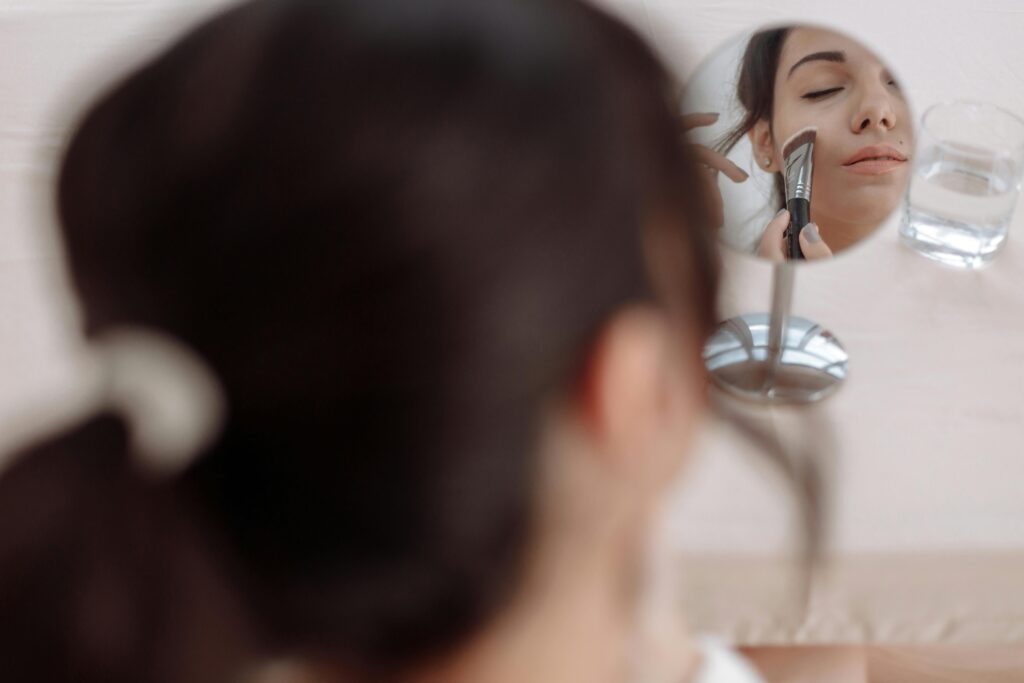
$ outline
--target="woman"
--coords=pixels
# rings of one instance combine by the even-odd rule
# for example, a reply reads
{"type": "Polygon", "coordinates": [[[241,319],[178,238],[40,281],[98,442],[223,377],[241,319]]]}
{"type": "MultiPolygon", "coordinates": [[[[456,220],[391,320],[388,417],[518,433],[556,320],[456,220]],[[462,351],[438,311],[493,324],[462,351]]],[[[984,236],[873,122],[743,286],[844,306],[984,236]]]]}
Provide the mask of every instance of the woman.
{"type": "MultiPolygon", "coordinates": [[[[912,122],[904,95],[886,66],[860,43],[840,33],[822,28],[798,25],[761,31],[752,35],[742,58],[736,93],[743,110],[742,118],[725,136],[718,150],[727,154],[744,135],[750,139],[754,161],[764,171],[774,175],[774,210],[780,210],[761,234],[756,249],[760,256],[778,261],[785,260],[783,234],[789,219],[785,207],[782,147],[790,136],[808,126],[817,126],[815,146],[810,225],[801,232],[801,244],[807,258],[823,258],[859,242],[880,225],[897,207],[909,180],[913,142],[912,122]]],[[[736,181],[743,182],[747,175],[724,160],[707,155],[707,161],[736,181]]],[[[713,124],[714,118],[691,119],[691,126],[713,124]]]]}
{"type": "Polygon", "coordinates": [[[693,166],[678,142],[665,71],[637,35],[578,1],[502,0],[252,0],[206,23],[103,97],[83,118],[66,152],[58,186],[59,212],[87,337],[107,370],[107,397],[95,416],[21,455],[0,482],[0,643],[5,681],[516,681],[747,680],[754,674],[720,650],[704,657],[684,632],[659,654],[642,636],[649,625],[641,597],[644,535],[665,484],[682,462],[703,407],[702,341],[715,324],[716,266],[693,166]]]}

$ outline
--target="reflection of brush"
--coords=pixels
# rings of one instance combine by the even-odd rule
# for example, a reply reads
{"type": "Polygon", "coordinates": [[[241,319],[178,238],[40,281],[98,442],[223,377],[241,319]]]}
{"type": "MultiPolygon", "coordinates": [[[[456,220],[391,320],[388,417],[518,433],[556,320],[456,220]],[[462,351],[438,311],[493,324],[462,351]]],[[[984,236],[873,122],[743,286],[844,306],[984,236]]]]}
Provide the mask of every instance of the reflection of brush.
{"type": "Polygon", "coordinates": [[[817,126],[808,126],[799,131],[786,140],[782,150],[785,166],[786,207],[790,213],[790,224],[785,234],[787,239],[787,256],[791,259],[804,259],[799,243],[799,235],[802,228],[810,222],[811,185],[813,170],[813,153],[817,130],[817,126]]]}

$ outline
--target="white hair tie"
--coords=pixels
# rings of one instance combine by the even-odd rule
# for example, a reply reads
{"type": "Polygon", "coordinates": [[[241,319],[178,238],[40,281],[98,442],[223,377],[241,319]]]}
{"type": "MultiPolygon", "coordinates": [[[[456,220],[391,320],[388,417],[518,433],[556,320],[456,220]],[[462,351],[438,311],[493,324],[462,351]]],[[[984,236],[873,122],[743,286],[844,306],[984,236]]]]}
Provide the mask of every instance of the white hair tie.
{"type": "Polygon", "coordinates": [[[181,471],[219,436],[225,418],[226,406],[224,394],[214,373],[196,353],[174,338],[153,330],[138,328],[114,328],[96,337],[93,348],[99,362],[104,402],[113,407],[127,421],[132,446],[142,469],[159,476],[170,476],[181,471]]]}

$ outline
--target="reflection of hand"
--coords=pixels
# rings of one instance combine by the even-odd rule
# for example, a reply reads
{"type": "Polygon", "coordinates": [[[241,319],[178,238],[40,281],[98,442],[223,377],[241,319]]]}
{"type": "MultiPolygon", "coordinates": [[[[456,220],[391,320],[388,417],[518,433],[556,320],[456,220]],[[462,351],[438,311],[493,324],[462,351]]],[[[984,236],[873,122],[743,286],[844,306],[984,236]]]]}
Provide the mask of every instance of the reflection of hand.
{"type": "MultiPolygon", "coordinates": [[[[762,236],[757,252],[758,256],[776,262],[784,262],[787,258],[786,240],[783,235],[790,222],[790,214],[786,209],[782,209],[769,223],[762,236]]],[[[806,259],[812,260],[832,257],[832,251],[822,239],[815,223],[810,223],[800,231],[799,240],[801,249],[806,259]]]]}
{"type": "MultiPolygon", "coordinates": [[[[721,227],[724,222],[723,203],[717,180],[718,171],[722,172],[731,180],[738,183],[743,182],[749,177],[747,173],[723,155],[707,147],[697,144],[691,144],[698,158],[706,168],[707,172],[701,174],[703,189],[711,204],[712,218],[714,227],[721,227]]],[[[715,113],[701,113],[683,116],[681,121],[682,131],[687,132],[693,128],[712,125],[718,120],[719,114],[715,113]]]]}

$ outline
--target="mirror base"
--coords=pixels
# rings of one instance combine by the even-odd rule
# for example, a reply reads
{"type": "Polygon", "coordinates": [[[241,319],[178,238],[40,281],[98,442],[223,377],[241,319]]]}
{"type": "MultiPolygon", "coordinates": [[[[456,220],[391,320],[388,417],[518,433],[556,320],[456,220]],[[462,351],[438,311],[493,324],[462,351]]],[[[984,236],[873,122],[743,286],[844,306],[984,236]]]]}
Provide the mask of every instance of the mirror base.
{"type": "Polygon", "coordinates": [[[722,322],[704,348],[704,361],[710,376],[717,386],[732,395],[759,403],[782,404],[807,404],[826,398],[836,391],[846,378],[848,355],[836,337],[816,323],[799,317],[788,317],[783,332],[781,353],[773,358],[769,345],[769,314],[760,313],[739,316],[722,322]]]}

